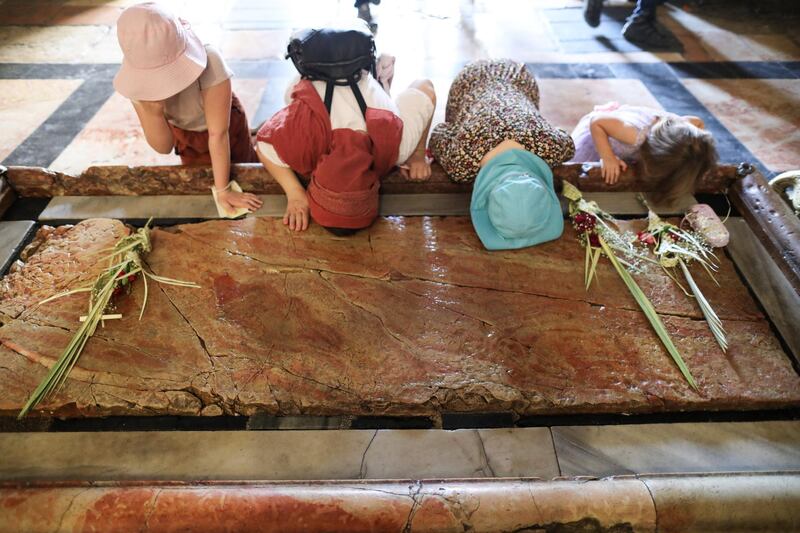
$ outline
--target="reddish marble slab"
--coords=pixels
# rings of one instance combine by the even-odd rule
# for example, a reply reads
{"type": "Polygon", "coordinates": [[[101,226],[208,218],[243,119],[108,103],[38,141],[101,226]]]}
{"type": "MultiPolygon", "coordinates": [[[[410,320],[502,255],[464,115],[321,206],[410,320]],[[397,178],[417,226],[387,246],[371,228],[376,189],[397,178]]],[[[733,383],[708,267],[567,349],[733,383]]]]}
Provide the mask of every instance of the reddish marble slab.
{"type": "Polygon", "coordinates": [[[656,509],[643,480],[613,479],[588,481],[564,480],[545,482],[530,479],[421,481],[279,483],[230,483],[160,484],[138,483],[83,485],[0,486],[0,530],[23,530],[30,533],[59,531],[258,532],[395,532],[406,531],[440,533],[471,531],[618,531],[655,532],[656,509]]]}
{"type": "MultiPolygon", "coordinates": [[[[336,238],[315,225],[303,234],[290,234],[278,219],[258,218],[184,225],[153,231],[154,249],[146,260],[156,273],[197,282],[201,290],[152,285],[144,319],[137,321],[142,286],[116,300],[124,319],[107,323],[89,344],[63,390],[43,408],[60,416],[99,416],[113,414],[195,414],[220,410],[226,413],[434,415],[443,411],[512,411],[521,414],[777,408],[800,405],[800,379],[730,261],[722,254],[718,289],[702,275],[697,278],[729,331],[730,352],[722,354],[695,305],[656,267],[639,278],[700,385],[697,393],[689,388],[610,265],[601,262],[598,283],[587,292],[583,288],[583,253],[569,227],[560,240],[526,250],[492,253],[483,250],[466,217],[385,218],[351,238],[336,238]]],[[[80,295],[35,308],[32,304],[56,290],[93,275],[86,251],[110,245],[123,228],[117,221],[91,219],[44,242],[23,268],[0,282],[0,412],[15,413],[70,337],[86,304],[80,295]]],[[[624,223],[635,230],[641,221],[624,223]]]]}

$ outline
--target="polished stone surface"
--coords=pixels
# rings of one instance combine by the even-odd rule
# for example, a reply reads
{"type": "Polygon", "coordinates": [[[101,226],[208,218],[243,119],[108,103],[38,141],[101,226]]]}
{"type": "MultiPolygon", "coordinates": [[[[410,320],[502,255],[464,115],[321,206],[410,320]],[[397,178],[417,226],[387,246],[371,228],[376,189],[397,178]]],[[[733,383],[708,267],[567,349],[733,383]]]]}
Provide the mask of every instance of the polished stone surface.
{"type": "Polygon", "coordinates": [[[760,159],[774,171],[795,170],[800,162],[800,95],[800,80],[772,80],[756,79],[752,80],[688,79],[682,82],[710,111],[760,159]]]}
{"type": "Polygon", "coordinates": [[[560,475],[549,428],[450,430],[342,430],[162,432],[32,433],[0,433],[0,453],[5,459],[0,467],[0,480],[80,480],[93,481],[144,480],[286,480],[515,477],[551,479],[560,475]]]}
{"type": "Polygon", "coordinates": [[[800,471],[800,421],[766,421],[758,422],[645,424],[637,425],[556,427],[552,430],[561,473],[568,476],[587,475],[601,477],[609,475],[687,472],[723,472],[800,471]]]}
{"type": "Polygon", "coordinates": [[[0,130],[0,161],[4,160],[13,150],[38,128],[81,83],[81,80],[14,80],[0,79],[0,122],[3,126],[0,130]]]}
{"type": "MultiPolygon", "coordinates": [[[[443,411],[543,413],[610,412],[648,412],[707,409],[752,409],[799,405],[800,379],[728,260],[722,255],[718,289],[705,276],[698,279],[727,328],[730,350],[721,354],[699,311],[660,269],[652,268],[639,280],[682,352],[700,387],[693,393],[663,349],[610,265],[603,261],[599,267],[599,283],[586,293],[583,288],[583,254],[569,227],[560,240],[527,250],[492,253],[484,252],[466,217],[389,217],[351,238],[335,238],[316,226],[301,234],[290,234],[278,219],[261,218],[182,225],[155,231],[148,263],[157,274],[198,282],[201,290],[152,285],[143,321],[135,320],[142,297],[141,287],[115,301],[123,319],[106,325],[89,344],[62,391],[42,408],[64,416],[96,416],[112,414],[195,414],[212,405],[227,413],[433,415],[443,411]]],[[[82,223],[42,246],[22,270],[4,281],[0,311],[9,317],[0,331],[1,411],[15,413],[67,341],[86,303],[81,294],[34,309],[32,304],[62,288],[73,287],[92,274],[90,250],[111,245],[123,228],[113,221],[98,219],[82,223]]]]}
{"type": "MultiPolygon", "coordinates": [[[[149,218],[174,220],[189,219],[212,219],[218,216],[210,195],[162,195],[158,196],[58,196],[51,199],[38,218],[42,222],[63,221],[78,221],[89,218],[149,219],[149,218]]],[[[392,194],[381,194],[379,212],[381,216],[469,216],[470,193],[392,194]]],[[[647,215],[647,210],[637,197],[639,193],[585,193],[584,197],[590,201],[596,201],[608,212],[615,215],[647,215]]],[[[282,217],[286,208],[286,197],[282,195],[260,195],[264,205],[253,215],[282,217]]],[[[680,215],[697,202],[693,196],[684,196],[675,205],[665,206],[654,202],[650,204],[652,209],[662,215],[680,215]]],[[[562,208],[567,212],[566,200],[562,208]]]]}
{"type": "MultiPolygon", "coordinates": [[[[180,158],[174,154],[159,154],[148,145],[138,119],[130,102],[118,93],[114,93],[91,119],[81,131],[49,167],[53,170],[71,173],[80,173],[90,165],[151,165],[180,164],[180,158]]],[[[233,78],[232,83],[233,91],[237,94],[246,110],[253,110],[257,108],[265,87],[263,82],[259,80],[233,78]]],[[[248,117],[252,120],[252,111],[248,117]]]]}
{"type": "MultiPolygon", "coordinates": [[[[725,162],[748,158],[740,142],[774,171],[786,169],[798,151],[792,131],[798,129],[798,118],[792,113],[791,82],[796,81],[800,47],[794,34],[799,18],[794,12],[777,14],[752,3],[723,7],[717,4],[662,6],[657,19],[683,43],[684,52],[642,52],[620,38],[618,25],[632,5],[623,1],[607,2],[609,15],[596,30],[580,21],[581,0],[507,0],[503,2],[455,0],[410,0],[373,6],[378,50],[396,55],[395,89],[421,76],[432,79],[441,98],[433,122],[440,122],[449,82],[465,61],[490,57],[509,57],[529,63],[541,72],[544,115],[569,130],[584,111],[607,100],[660,105],[672,111],[702,115],[709,113],[722,121],[723,126],[711,125],[724,146],[725,162]],[[696,87],[701,80],[687,80],[690,91],[669,89],[668,63],[689,65],[702,71],[706,63],[720,65],[728,85],[713,83],[714,89],[696,87]],[[730,110],[718,108],[728,93],[756,109],[753,120],[728,120],[730,110]],[[633,65],[638,75],[618,74],[613,68],[633,65]],[[408,28],[414,28],[417,38],[408,38],[408,28]]],[[[291,29],[354,16],[352,0],[304,0],[302,8],[277,0],[200,2],[165,0],[165,4],[188,21],[203,41],[218,46],[237,72],[234,85],[248,77],[267,96],[244,103],[254,126],[279,108],[291,66],[282,59],[291,29]]],[[[85,73],[75,77],[108,86],[122,56],[116,38],[115,20],[122,9],[137,0],[4,0],[0,10],[0,77],[37,79],[25,71],[30,65],[47,72],[68,66],[85,73]]],[[[48,130],[54,153],[27,153],[24,162],[78,172],[93,163],[145,164],[164,161],[143,143],[140,133],[116,107],[123,107],[106,87],[97,93],[101,101],[79,117],[73,112],[53,117],[53,121],[73,121],[74,131],[48,130]]],[[[20,146],[42,120],[36,114],[38,103],[47,98],[47,89],[36,87],[12,93],[32,96],[19,109],[23,116],[4,124],[22,132],[10,139],[8,153],[20,146]]]]}
{"type": "Polygon", "coordinates": [[[638,105],[658,108],[662,107],[640,80],[632,79],[542,79],[538,81],[540,89],[540,109],[544,117],[554,125],[568,132],[572,131],[578,123],[581,117],[593,110],[594,106],[614,101],[618,101],[633,105],[638,105]]]}
{"type": "Polygon", "coordinates": [[[34,221],[0,221],[0,272],[5,272],[6,267],[15,259],[15,256],[26,237],[34,226],[34,221]]]}
{"type": "Polygon", "coordinates": [[[800,322],[800,296],[750,228],[746,221],[739,217],[731,217],[725,222],[731,236],[731,241],[727,248],[729,253],[738,266],[753,291],[796,360],[800,362],[800,332],[797,326],[800,322]]]}
{"type": "Polygon", "coordinates": [[[402,531],[450,533],[469,531],[630,531],[639,533],[656,532],[656,510],[644,483],[634,479],[541,482],[511,479],[486,481],[419,481],[407,480],[366,483],[325,483],[113,484],[94,486],[83,484],[16,486],[0,487],[0,529],[22,529],[31,533],[59,531],[175,531],[214,532],[222,530],[242,532],[346,532],[402,531]]]}
{"type": "Polygon", "coordinates": [[[673,476],[646,476],[639,478],[645,483],[657,509],[659,533],[697,533],[743,531],[758,531],[787,532],[800,530],[800,475],[795,474],[778,474],[731,476],[702,476],[695,477],[673,476]]]}

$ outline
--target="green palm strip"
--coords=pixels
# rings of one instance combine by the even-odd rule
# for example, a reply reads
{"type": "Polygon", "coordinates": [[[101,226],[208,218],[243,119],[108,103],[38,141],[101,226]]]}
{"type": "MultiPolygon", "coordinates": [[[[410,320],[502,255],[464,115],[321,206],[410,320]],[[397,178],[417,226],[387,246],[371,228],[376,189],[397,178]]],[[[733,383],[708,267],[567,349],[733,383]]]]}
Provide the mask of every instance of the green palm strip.
{"type": "Polygon", "coordinates": [[[649,321],[652,327],[671,356],[685,378],[692,388],[697,390],[698,388],[694,379],[667,331],[664,325],[650,301],[629,273],[619,262],[611,249],[602,237],[598,237],[603,250],[607,256],[649,321]]]}

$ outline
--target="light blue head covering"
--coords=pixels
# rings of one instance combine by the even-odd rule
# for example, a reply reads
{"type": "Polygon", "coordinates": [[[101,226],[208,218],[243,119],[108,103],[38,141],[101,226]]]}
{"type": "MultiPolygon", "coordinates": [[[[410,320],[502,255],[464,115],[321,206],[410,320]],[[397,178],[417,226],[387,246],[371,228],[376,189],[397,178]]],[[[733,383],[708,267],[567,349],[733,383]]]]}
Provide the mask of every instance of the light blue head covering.
{"type": "Polygon", "coordinates": [[[495,156],[480,171],[476,179],[472,193],[470,210],[473,225],[483,245],[490,250],[517,249],[556,239],[563,233],[563,216],[558,198],[554,190],[552,171],[542,159],[526,150],[513,149],[495,156]]]}

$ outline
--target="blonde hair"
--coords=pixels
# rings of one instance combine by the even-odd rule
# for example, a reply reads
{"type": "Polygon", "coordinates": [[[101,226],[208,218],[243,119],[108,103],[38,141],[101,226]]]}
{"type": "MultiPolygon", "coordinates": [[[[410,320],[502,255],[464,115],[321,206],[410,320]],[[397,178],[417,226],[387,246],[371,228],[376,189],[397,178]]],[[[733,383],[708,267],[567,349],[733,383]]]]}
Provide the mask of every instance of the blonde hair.
{"type": "Polygon", "coordinates": [[[686,194],[692,194],[699,179],[716,168],[717,156],[714,139],[710,133],[694,126],[682,119],[669,117],[661,120],[653,126],[640,150],[641,175],[645,181],[653,183],[654,187],[651,196],[655,201],[674,205],[678,198],[686,194]]]}

